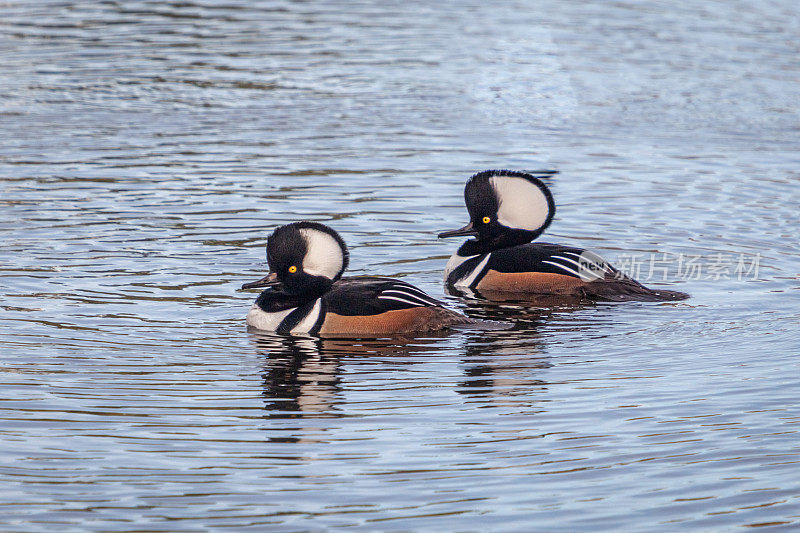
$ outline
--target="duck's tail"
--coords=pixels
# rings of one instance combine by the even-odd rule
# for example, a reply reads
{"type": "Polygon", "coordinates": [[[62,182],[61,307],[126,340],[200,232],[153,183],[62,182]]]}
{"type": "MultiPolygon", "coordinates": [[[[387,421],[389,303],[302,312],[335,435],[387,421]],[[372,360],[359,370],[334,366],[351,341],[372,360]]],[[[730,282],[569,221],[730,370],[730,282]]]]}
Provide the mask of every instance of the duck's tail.
{"type": "Polygon", "coordinates": [[[677,301],[689,298],[689,294],[677,291],[649,288],[626,276],[608,278],[587,283],[580,288],[582,295],[587,298],[611,301],[677,301]]]}

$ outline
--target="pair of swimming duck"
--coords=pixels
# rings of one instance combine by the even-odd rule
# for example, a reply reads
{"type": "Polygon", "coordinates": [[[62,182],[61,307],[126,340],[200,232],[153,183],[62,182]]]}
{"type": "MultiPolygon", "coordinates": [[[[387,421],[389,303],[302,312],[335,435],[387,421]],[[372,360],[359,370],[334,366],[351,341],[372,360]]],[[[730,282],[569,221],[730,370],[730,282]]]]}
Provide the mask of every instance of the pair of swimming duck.
{"type": "MultiPolygon", "coordinates": [[[[681,292],[650,289],[621,273],[597,255],[582,249],[547,243],[532,243],[551,223],[556,209],[552,195],[541,179],[551,172],[533,174],[504,170],[490,170],[473,175],[465,186],[465,201],[471,220],[464,228],[440,233],[439,238],[471,236],[448,261],[445,271],[445,282],[450,288],[523,295],[546,294],[596,299],[661,301],[685,299],[689,296],[681,292]]],[[[399,280],[379,277],[341,278],[349,262],[348,250],[342,238],[330,227],[314,222],[296,222],[277,228],[267,241],[267,260],[271,273],[260,280],[242,285],[243,289],[267,287],[258,297],[247,315],[247,324],[257,329],[282,333],[327,336],[379,336],[431,331],[478,322],[452,310],[414,286],[399,280]]]]}

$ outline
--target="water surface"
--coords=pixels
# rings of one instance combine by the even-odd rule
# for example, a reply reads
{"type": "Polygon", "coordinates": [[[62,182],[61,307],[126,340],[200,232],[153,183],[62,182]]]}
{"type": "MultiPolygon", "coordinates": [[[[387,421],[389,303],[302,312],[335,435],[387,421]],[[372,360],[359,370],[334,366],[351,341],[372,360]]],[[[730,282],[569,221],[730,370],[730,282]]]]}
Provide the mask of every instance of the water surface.
{"type": "Polygon", "coordinates": [[[796,527],[800,519],[798,218],[800,170],[800,18],[793,2],[697,2],[686,8],[667,3],[499,2],[452,5],[357,3],[108,1],[97,2],[7,2],[1,7],[0,156],[0,341],[2,345],[0,456],[2,530],[19,531],[323,530],[328,528],[469,530],[730,529],[741,527],[796,527]],[[559,208],[546,240],[591,248],[653,286],[690,292],[692,299],[675,303],[486,303],[445,296],[440,282],[444,264],[458,242],[436,240],[436,232],[466,223],[462,185],[473,171],[500,168],[561,170],[549,182],[559,208]],[[314,340],[247,334],[243,318],[255,294],[237,287],[264,274],[264,240],[274,226],[303,218],[329,223],[351,246],[351,272],[402,277],[474,316],[515,321],[512,331],[467,332],[385,341],[314,340]]]}

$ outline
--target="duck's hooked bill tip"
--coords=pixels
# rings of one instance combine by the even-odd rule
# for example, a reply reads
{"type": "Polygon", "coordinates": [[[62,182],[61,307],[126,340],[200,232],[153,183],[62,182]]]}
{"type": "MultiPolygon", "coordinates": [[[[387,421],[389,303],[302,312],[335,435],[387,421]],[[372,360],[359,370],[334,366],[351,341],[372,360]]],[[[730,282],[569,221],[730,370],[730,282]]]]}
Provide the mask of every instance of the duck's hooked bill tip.
{"type": "Polygon", "coordinates": [[[268,275],[256,281],[246,283],[241,286],[241,289],[246,289],[261,288],[268,287],[276,285],[280,283],[277,277],[277,273],[269,273],[268,275]]]}
{"type": "Polygon", "coordinates": [[[471,220],[467,225],[461,228],[454,230],[445,231],[438,234],[438,238],[444,238],[466,236],[478,236],[478,231],[474,227],[471,220]]]}

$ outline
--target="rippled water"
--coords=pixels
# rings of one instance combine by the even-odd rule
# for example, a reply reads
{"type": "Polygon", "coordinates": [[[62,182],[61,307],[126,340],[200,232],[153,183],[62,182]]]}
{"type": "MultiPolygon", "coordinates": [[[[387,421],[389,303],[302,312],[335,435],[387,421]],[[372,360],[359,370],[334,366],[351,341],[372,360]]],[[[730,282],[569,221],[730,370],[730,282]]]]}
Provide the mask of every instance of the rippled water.
{"type": "Polygon", "coordinates": [[[694,2],[690,8],[664,3],[507,2],[446,4],[361,2],[83,2],[42,0],[1,4],[0,281],[2,361],[0,448],[2,530],[316,530],[341,527],[384,530],[729,529],[739,526],[796,526],[800,522],[799,343],[800,19],[794,2],[694,2]],[[689,301],[668,304],[482,303],[443,295],[440,272],[458,242],[436,240],[435,233],[465,223],[462,184],[475,170],[559,168],[550,182],[559,209],[547,240],[589,247],[653,285],[692,293],[689,301]],[[324,221],[339,230],[351,246],[352,272],[400,276],[473,315],[515,321],[515,329],[385,341],[311,340],[247,334],[243,317],[256,294],[236,289],[264,272],[264,237],[278,224],[301,219],[324,221]]]}

